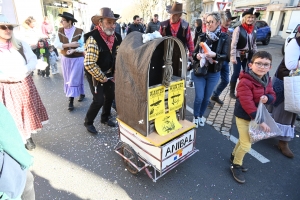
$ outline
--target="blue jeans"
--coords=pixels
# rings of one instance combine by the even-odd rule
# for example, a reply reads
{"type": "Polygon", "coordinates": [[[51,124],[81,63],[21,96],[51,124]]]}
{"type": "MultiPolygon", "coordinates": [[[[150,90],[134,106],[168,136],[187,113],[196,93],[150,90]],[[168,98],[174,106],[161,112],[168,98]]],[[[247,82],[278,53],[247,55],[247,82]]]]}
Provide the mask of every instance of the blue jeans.
{"type": "Polygon", "coordinates": [[[229,72],[230,74],[229,67],[229,63],[230,62],[224,61],[222,66],[221,73],[221,80],[219,84],[217,86],[213,93],[214,98],[215,97],[219,97],[223,90],[225,89],[229,82],[229,72]]]}
{"type": "Polygon", "coordinates": [[[197,117],[202,117],[207,107],[210,98],[212,94],[213,90],[218,82],[220,77],[220,72],[212,73],[208,72],[208,74],[204,76],[195,76],[193,72],[192,77],[192,78],[194,82],[195,90],[194,110],[194,116],[197,117]]]}
{"type": "Polygon", "coordinates": [[[247,63],[247,59],[245,59],[241,62],[240,58],[238,57],[236,57],[237,64],[233,64],[233,74],[232,74],[230,82],[237,82],[237,80],[238,80],[241,68],[242,66],[244,71],[247,63]]]}

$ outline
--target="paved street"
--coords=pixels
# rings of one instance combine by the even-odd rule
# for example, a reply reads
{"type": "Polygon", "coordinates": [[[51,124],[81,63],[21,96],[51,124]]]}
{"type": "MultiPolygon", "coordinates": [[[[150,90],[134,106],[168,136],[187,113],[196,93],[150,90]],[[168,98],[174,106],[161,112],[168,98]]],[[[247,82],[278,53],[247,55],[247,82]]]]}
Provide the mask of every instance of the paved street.
{"type": "MultiPolygon", "coordinates": [[[[244,164],[250,169],[245,174],[246,184],[238,184],[231,175],[229,158],[238,134],[233,116],[234,101],[229,98],[229,87],[221,94],[226,104],[222,107],[215,105],[213,109],[206,109],[207,124],[197,129],[196,147],[200,150],[196,154],[161,178],[155,183],[143,172],[136,175],[131,174],[125,169],[122,159],[112,150],[118,141],[118,128],[111,128],[101,125],[99,115],[96,120],[95,125],[100,132],[97,136],[89,134],[83,125],[85,114],[92,100],[92,96],[89,90],[87,82],[85,80],[86,98],[83,102],[74,102],[75,109],[72,113],[67,110],[68,101],[63,92],[63,79],[61,74],[52,75],[47,80],[34,74],[34,80],[49,114],[49,122],[42,131],[32,136],[38,147],[31,153],[36,159],[31,169],[35,177],[36,200],[48,200],[57,199],[78,200],[82,199],[97,200],[125,200],[129,199],[140,200],[148,199],[197,200],[232,199],[236,200],[245,199],[295,200],[299,199],[300,193],[299,189],[300,183],[300,142],[299,138],[300,132],[296,132],[296,137],[289,145],[295,154],[295,159],[288,159],[281,154],[277,147],[277,141],[273,139],[262,141],[253,145],[250,154],[246,155],[244,164]]],[[[259,48],[269,51],[273,57],[273,68],[270,75],[273,75],[282,58],[281,49],[284,40],[271,38],[271,43],[267,46],[259,44],[259,48]]],[[[186,118],[192,121],[192,115],[194,92],[192,88],[187,88],[187,107],[186,118]]],[[[116,118],[116,111],[111,112],[116,118]]]]}

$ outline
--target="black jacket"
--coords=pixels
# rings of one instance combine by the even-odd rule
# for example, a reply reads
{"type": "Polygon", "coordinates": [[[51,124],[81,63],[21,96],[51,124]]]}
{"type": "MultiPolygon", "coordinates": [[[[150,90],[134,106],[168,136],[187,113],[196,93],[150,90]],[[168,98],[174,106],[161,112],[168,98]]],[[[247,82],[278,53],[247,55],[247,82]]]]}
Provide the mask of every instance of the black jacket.
{"type": "MultiPolygon", "coordinates": [[[[216,48],[214,49],[215,48],[210,49],[216,53],[216,57],[212,59],[218,61],[218,63],[214,63],[211,65],[209,67],[208,71],[211,72],[218,72],[222,69],[223,63],[223,61],[225,61],[229,59],[230,53],[228,50],[230,47],[230,43],[231,41],[227,33],[220,33],[219,39],[217,42],[216,48]]],[[[199,37],[197,44],[193,53],[193,57],[194,61],[199,61],[196,57],[199,52],[199,46],[200,42],[206,42],[207,40],[206,34],[201,34],[199,37]]]]}
{"type": "Polygon", "coordinates": [[[137,31],[143,33],[144,33],[144,29],[140,24],[136,25],[137,24],[131,24],[128,28],[127,34],[131,33],[129,32],[137,31]]]}
{"type": "Polygon", "coordinates": [[[159,31],[160,27],[160,22],[159,21],[156,23],[155,23],[151,21],[150,23],[149,21],[147,28],[146,33],[152,33],[156,31],[159,31]]]}

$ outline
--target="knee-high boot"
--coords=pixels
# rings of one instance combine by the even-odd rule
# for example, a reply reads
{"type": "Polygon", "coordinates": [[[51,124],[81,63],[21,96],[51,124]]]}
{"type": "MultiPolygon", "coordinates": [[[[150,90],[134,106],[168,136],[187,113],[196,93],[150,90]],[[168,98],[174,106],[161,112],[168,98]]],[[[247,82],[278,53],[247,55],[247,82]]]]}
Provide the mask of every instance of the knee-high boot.
{"type": "Polygon", "coordinates": [[[230,82],[230,97],[234,99],[236,99],[235,93],[236,83],[237,82],[230,82]]]}
{"type": "Polygon", "coordinates": [[[68,110],[71,111],[74,109],[73,101],[74,103],[74,97],[69,97],[69,103],[68,110]]]}
{"type": "Polygon", "coordinates": [[[278,148],[281,150],[282,154],[290,158],[293,158],[294,156],[291,150],[289,149],[288,142],[286,141],[279,140],[278,148]]]}

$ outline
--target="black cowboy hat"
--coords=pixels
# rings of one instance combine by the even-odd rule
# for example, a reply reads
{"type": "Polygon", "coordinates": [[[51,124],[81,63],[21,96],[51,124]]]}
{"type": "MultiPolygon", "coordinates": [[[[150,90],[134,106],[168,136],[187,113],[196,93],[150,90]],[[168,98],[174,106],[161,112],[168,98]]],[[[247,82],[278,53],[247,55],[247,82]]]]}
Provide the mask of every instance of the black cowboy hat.
{"type": "Polygon", "coordinates": [[[74,22],[78,22],[77,21],[74,17],[73,14],[67,12],[63,12],[63,14],[59,14],[57,15],[66,19],[70,20],[74,22]]]}
{"type": "Polygon", "coordinates": [[[174,2],[172,6],[170,6],[170,5],[166,7],[166,9],[167,13],[172,14],[177,14],[182,13],[187,14],[183,11],[183,7],[182,3],[174,2]]]}
{"type": "Polygon", "coordinates": [[[225,16],[226,14],[227,19],[229,19],[233,20],[237,18],[239,16],[232,16],[231,12],[229,11],[225,11],[225,16]]]}
{"type": "Polygon", "coordinates": [[[253,8],[253,7],[247,10],[248,11],[243,12],[242,17],[243,17],[248,14],[255,15],[257,19],[259,17],[260,13],[255,11],[257,10],[253,8]]]}
{"type": "Polygon", "coordinates": [[[92,23],[96,25],[98,25],[99,21],[101,18],[105,18],[117,20],[121,17],[120,16],[119,14],[114,14],[112,10],[110,9],[112,8],[104,7],[100,9],[100,14],[98,15],[93,16],[91,19],[92,23]]]}

